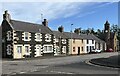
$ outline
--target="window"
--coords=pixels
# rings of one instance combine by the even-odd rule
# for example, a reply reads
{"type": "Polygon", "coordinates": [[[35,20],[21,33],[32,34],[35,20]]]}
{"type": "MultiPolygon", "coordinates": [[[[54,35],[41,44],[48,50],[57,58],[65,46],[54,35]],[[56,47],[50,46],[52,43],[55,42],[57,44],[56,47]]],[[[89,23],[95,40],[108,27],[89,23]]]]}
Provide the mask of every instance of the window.
{"type": "Polygon", "coordinates": [[[45,37],[45,41],[51,41],[51,35],[50,34],[46,34],[45,37]]]}
{"type": "Polygon", "coordinates": [[[37,39],[40,40],[41,38],[40,34],[37,34],[37,39]]]}
{"type": "Polygon", "coordinates": [[[65,53],[66,53],[66,46],[63,46],[62,52],[65,53]]]}
{"type": "Polygon", "coordinates": [[[87,53],[89,51],[89,47],[87,45],[87,53]]]}
{"type": "Polygon", "coordinates": [[[7,55],[11,55],[12,54],[11,51],[11,45],[7,45],[7,55]]]}
{"type": "Polygon", "coordinates": [[[75,39],[73,39],[73,43],[75,43],[75,39]]]}
{"type": "Polygon", "coordinates": [[[40,33],[37,33],[36,36],[36,41],[41,41],[42,39],[41,40],[42,36],[40,33]]]}
{"type": "Polygon", "coordinates": [[[73,52],[75,52],[75,47],[73,47],[73,52]]]}
{"type": "Polygon", "coordinates": [[[94,44],[94,40],[92,40],[92,44],[94,44]]]}
{"type": "Polygon", "coordinates": [[[29,39],[29,33],[25,32],[27,33],[24,33],[24,39],[27,40],[29,39]]]}
{"type": "Polygon", "coordinates": [[[44,46],[44,50],[47,51],[47,46],[44,46]]]}
{"type": "Polygon", "coordinates": [[[83,44],[83,40],[82,38],[82,42],[83,44]]]}
{"type": "Polygon", "coordinates": [[[7,34],[7,40],[10,41],[11,39],[11,31],[8,31],[7,34]]]}
{"type": "Polygon", "coordinates": [[[52,51],[52,46],[44,46],[44,51],[49,51],[47,52],[52,51]]]}
{"type": "Polygon", "coordinates": [[[83,48],[82,46],[82,50],[83,52],[83,48]]]}
{"type": "Polygon", "coordinates": [[[29,46],[25,46],[25,52],[28,53],[29,53],[29,46]]]}
{"type": "Polygon", "coordinates": [[[89,44],[89,40],[87,40],[87,44],[89,44]]]}
{"type": "Polygon", "coordinates": [[[22,46],[17,46],[17,52],[20,53],[22,52],[22,46]]]}
{"type": "Polygon", "coordinates": [[[62,39],[62,44],[66,44],[66,39],[62,39]]]}
{"type": "Polygon", "coordinates": [[[59,42],[59,39],[56,38],[56,42],[59,42]]]}
{"type": "Polygon", "coordinates": [[[52,46],[48,46],[47,49],[47,51],[52,51],[52,46]]]}

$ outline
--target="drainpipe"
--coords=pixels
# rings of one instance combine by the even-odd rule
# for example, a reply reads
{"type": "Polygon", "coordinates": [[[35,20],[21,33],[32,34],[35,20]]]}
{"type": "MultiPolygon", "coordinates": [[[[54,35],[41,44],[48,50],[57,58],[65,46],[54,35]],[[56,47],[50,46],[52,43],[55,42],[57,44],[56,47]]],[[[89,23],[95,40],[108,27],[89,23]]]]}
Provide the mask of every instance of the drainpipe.
{"type": "Polygon", "coordinates": [[[74,24],[71,24],[71,54],[72,52],[72,47],[73,49],[72,44],[72,25],[74,24]]]}

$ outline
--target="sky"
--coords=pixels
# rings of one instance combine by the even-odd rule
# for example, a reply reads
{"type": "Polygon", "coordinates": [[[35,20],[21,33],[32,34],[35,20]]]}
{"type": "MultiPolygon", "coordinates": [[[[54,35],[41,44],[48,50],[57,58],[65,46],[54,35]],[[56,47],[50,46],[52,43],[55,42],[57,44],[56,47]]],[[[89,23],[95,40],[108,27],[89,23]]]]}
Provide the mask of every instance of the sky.
{"type": "Polygon", "coordinates": [[[41,14],[43,14],[42,17],[47,19],[48,21],[48,26],[53,30],[57,30],[58,27],[62,25],[64,27],[64,31],[68,31],[68,33],[71,29],[74,30],[76,28],[80,28],[85,29],[90,28],[94,28],[95,30],[99,29],[103,29],[104,28],[104,24],[107,19],[111,25],[114,24],[118,24],[118,2],[1,2],[0,6],[0,24],[2,21],[2,15],[6,9],[7,11],[8,9],[8,13],[11,15],[11,19],[16,20],[28,22],[34,23],[41,24],[42,18],[41,19],[41,14]],[[71,28],[71,24],[73,24],[72,26],[71,28]]]}

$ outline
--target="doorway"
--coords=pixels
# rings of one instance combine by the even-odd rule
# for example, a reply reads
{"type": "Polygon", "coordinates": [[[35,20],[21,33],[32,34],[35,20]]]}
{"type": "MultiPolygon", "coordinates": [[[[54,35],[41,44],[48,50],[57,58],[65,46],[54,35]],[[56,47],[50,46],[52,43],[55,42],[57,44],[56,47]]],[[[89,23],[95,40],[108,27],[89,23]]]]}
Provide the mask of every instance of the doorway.
{"type": "Polygon", "coordinates": [[[76,55],[80,55],[80,47],[78,47],[78,54],[76,55]]]}

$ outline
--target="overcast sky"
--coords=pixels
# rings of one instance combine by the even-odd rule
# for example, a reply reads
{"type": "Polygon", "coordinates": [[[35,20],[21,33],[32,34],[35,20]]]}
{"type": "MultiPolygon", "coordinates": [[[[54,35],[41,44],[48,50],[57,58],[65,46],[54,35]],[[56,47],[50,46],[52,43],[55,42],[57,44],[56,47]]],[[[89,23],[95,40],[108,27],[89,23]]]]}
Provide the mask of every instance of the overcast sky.
{"type": "Polygon", "coordinates": [[[73,24],[72,30],[73,29],[81,27],[82,29],[91,28],[93,27],[95,29],[103,29],[105,21],[108,20],[112,26],[112,24],[118,24],[118,3],[116,2],[2,2],[0,5],[1,5],[0,10],[0,22],[2,22],[2,15],[6,9],[9,13],[10,14],[12,19],[17,20],[30,22],[35,23],[41,24],[41,14],[43,14],[43,18],[44,18],[48,19],[49,23],[49,27],[53,30],[57,30],[58,27],[62,25],[63,26],[64,26],[65,31],[70,31],[71,29],[70,25],[73,24]]]}

